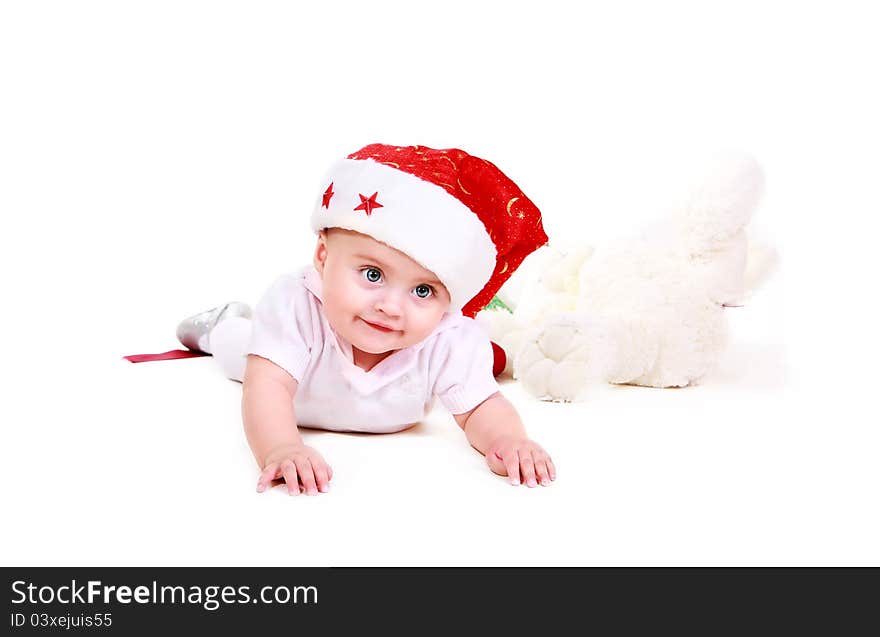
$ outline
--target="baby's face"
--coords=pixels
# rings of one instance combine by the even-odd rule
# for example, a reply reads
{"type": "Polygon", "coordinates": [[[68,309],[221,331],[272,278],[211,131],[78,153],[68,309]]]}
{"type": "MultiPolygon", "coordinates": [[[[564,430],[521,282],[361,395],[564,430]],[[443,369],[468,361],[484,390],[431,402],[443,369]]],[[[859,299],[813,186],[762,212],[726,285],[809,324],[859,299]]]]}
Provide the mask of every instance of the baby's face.
{"type": "Polygon", "coordinates": [[[331,326],[355,348],[371,354],[380,354],[411,346],[425,340],[440,322],[450,305],[450,295],[434,274],[401,252],[368,236],[352,231],[334,228],[320,233],[313,262],[322,279],[324,312],[331,326]]]}

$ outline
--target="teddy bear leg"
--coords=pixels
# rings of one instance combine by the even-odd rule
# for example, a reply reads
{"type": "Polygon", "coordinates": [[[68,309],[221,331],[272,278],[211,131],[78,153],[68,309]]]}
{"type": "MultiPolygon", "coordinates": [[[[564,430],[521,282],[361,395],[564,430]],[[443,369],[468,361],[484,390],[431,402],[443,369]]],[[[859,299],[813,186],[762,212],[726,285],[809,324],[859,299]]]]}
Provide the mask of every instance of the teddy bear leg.
{"type": "Polygon", "coordinates": [[[514,357],[513,374],[530,393],[543,400],[566,402],[581,400],[586,389],[592,384],[606,381],[609,367],[613,360],[615,347],[611,335],[602,322],[583,315],[561,315],[526,333],[514,357]]]}
{"type": "Polygon", "coordinates": [[[695,302],[684,308],[676,321],[671,322],[658,332],[659,339],[656,360],[644,373],[632,379],[629,384],[652,387],[682,387],[698,384],[707,374],[713,370],[727,341],[727,324],[723,315],[723,308],[713,302],[705,301],[700,303],[695,302]]]}

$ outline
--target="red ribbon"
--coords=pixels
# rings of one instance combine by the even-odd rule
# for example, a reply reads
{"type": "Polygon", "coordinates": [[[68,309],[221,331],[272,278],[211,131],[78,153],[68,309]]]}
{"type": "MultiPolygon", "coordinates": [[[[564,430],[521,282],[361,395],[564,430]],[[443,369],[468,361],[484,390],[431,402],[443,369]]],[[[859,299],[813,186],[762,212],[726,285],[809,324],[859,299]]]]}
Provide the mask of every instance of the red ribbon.
{"type": "MultiPolygon", "coordinates": [[[[212,356],[210,354],[199,351],[177,349],[157,354],[141,354],[124,356],[123,358],[133,363],[148,362],[152,361],[180,359],[207,356],[212,356]]],[[[497,376],[502,373],[506,365],[506,356],[504,350],[492,341],[493,357],[493,376],[497,376]]]]}
{"type": "Polygon", "coordinates": [[[163,353],[155,354],[141,354],[124,356],[123,358],[133,363],[147,362],[151,361],[180,359],[207,356],[212,355],[200,351],[186,350],[181,350],[171,350],[163,353]]]}

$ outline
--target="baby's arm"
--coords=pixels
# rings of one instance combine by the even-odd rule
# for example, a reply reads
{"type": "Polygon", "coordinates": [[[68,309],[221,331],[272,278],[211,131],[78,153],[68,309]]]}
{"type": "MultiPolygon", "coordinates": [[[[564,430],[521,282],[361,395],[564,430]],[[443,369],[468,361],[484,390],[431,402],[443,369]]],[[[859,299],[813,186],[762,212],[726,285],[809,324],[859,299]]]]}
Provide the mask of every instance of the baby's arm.
{"type": "Polygon", "coordinates": [[[476,449],[485,455],[491,470],[497,474],[509,476],[512,484],[517,485],[521,481],[532,487],[539,483],[547,487],[556,477],[556,469],[549,455],[536,443],[528,439],[524,426],[514,407],[499,391],[468,412],[454,415],[455,420],[464,431],[469,443],[476,449]]]}
{"type": "Polygon", "coordinates": [[[304,444],[298,430],[294,407],[294,399],[299,383],[282,368],[265,358],[250,353],[247,360],[243,382],[242,405],[242,418],[247,439],[256,460],[262,471],[257,488],[261,493],[273,479],[285,478],[290,495],[298,495],[300,491],[299,482],[307,494],[312,495],[328,490],[332,471],[317,451],[304,444]]]}

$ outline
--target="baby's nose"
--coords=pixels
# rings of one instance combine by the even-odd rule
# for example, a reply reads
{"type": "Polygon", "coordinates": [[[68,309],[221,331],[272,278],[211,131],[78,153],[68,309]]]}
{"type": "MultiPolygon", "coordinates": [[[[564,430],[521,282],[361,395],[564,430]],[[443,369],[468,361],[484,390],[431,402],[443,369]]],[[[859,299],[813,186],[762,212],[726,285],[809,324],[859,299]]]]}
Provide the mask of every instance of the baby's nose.
{"type": "Polygon", "coordinates": [[[402,301],[401,301],[399,292],[392,290],[387,290],[376,300],[375,308],[377,311],[381,311],[387,315],[397,317],[401,312],[402,301]]]}

